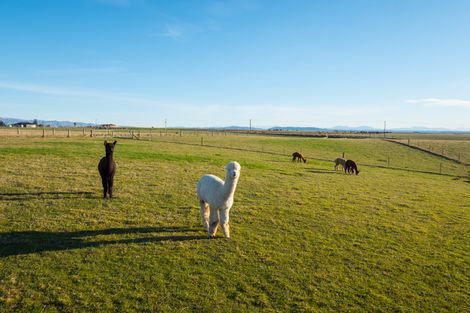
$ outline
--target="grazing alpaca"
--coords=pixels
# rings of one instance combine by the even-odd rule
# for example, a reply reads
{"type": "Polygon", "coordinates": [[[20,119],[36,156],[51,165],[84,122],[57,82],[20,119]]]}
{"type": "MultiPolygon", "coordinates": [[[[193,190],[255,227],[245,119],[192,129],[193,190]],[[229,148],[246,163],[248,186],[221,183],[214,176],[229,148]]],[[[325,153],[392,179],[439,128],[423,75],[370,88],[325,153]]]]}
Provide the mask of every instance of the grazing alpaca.
{"type": "Polygon", "coordinates": [[[339,157],[334,160],[335,164],[335,171],[337,171],[340,164],[341,165],[342,165],[343,172],[345,170],[345,166],[346,160],[342,158],[339,157]]]}
{"type": "Polygon", "coordinates": [[[210,174],[201,177],[197,184],[197,194],[200,204],[200,211],[203,224],[211,237],[214,238],[216,234],[220,216],[220,223],[226,238],[230,238],[229,221],[229,211],[233,204],[235,191],[240,174],[241,167],[238,162],[232,161],[225,166],[226,171],[225,182],[218,177],[210,174]]]}
{"type": "Polygon", "coordinates": [[[355,172],[357,176],[359,173],[357,166],[355,162],[351,160],[347,160],[345,164],[345,168],[344,171],[348,173],[353,173],[355,172]]]}
{"type": "Polygon", "coordinates": [[[293,159],[291,160],[293,161],[297,160],[299,162],[303,161],[305,164],[307,160],[304,158],[302,154],[298,152],[294,152],[292,155],[293,159]]]}
{"type": "Polygon", "coordinates": [[[114,143],[107,143],[107,141],[104,141],[106,156],[101,159],[99,163],[98,168],[102,180],[103,190],[103,198],[106,198],[106,195],[109,194],[109,197],[112,198],[113,188],[113,182],[116,169],[116,164],[113,159],[113,155],[115,144],[116,146],[117,141],[114,141],[114,143]]]}

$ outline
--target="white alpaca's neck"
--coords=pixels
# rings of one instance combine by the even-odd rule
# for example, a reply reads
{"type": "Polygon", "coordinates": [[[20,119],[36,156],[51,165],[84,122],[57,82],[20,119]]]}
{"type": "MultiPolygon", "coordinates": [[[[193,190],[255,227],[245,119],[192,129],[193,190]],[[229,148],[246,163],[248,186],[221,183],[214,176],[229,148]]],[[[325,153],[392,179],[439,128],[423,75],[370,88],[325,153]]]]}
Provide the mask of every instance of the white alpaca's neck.
{"type": "Polygon", "coordinates": [[[227,199],[233,196],[234,193],[238,182],[238,178],[237,176],[234,180],[228,172],[226,175],[226,176],[224,184],[224,194],[227,199]]]}

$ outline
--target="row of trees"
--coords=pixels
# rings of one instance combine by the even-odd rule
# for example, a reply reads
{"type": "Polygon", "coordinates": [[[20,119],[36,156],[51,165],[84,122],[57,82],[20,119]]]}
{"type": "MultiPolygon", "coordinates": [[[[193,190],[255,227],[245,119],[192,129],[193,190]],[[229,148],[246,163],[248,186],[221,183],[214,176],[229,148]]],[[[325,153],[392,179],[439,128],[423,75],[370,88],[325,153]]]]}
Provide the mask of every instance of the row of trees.
{"type": "MultiPolygon", "coordinates": [[[[0,127],[5,127],[7,126],[4,121],[0,119],[0,127]]],[[[38,122],[37,118],[36,120],[35,118],[33,121],[33,124],[39,125],[38,122]]]]}

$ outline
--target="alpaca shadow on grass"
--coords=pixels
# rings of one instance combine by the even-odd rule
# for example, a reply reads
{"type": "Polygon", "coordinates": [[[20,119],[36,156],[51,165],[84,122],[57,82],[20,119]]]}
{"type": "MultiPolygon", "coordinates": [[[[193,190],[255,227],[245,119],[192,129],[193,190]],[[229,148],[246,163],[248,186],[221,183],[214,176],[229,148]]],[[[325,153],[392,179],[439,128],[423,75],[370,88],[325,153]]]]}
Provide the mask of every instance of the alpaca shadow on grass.
{"type": "Polygon", "coordinates": [[[79,191],[75,192],[42,192],[20,193],[0,193],[0,201],[21,201],[35,199],[61,199],[82,198],[97,198],[98,196],[93,192],[89,192],[79,191]]]}
{"type": "Polygon", "coordinates": [[[12,232],[0,233],[0,258],[17,255],[55,251],[60,251],[84,248],[90,248],[118,244],[146,243],[166,241],[185,241],[207,239],[211,239],[206,235],[176,235],[172,233],[192,233],[202,231],[198,228],[180,227],[134,227],[132,228],[115,228],[66,232],[30,231],[12,232]],[[143,237],[118,239],[100,240],[93,241],[93,237],[109,235],[120,235],[147,234],[154,233],[156,235],[143,237]],[[158,236],[158,234],[166,233],[169,235],[158,236]]]}

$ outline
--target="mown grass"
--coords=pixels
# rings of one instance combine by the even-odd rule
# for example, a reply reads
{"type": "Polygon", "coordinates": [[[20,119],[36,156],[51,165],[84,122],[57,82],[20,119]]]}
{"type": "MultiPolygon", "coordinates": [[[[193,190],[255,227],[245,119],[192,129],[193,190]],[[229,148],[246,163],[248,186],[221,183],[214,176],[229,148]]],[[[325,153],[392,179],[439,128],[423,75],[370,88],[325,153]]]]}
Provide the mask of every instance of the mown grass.
{"type": "MultiPolygon", "coordinates": [[[[115,155],[118,166],[114,200],[102,200],[97,164],[103,153],[102,141],[97,139],[19,138],[2,138],[0,146],[0,311],[153,311],[180,312],[203,311],[213,312],[248,311],[424,311],[428,312],[465,311],[469,306],[470,230],[470,179],[363,166],[359,176],[335,173],[331,162],[314,160],[305,164],[291,163],[289,155],[293,150],[301,150],[307,155],[328,159],[342,152],[364,164],[389,156],[411,167],[433,168],[440,161],[451,167],[452,163],[391,143],[369,140],[325,140],[240,136],[205,137],[205,144],[263,148],[267,151],[286,151],[286,156],[154,141],[118,140],[115,155]],[[243,168],[231,217],[232,240],[208,239],[200,224],[195,188],[198,177],[206,173],[224,175],[223,167],[229,160],[238,160],[243,168]]],[[[197,144],[201,138],[196,137],[176,140],[197,144]]]]}
{"type": "MultiPolygon", "coordinates": [[[[422,140],[416,139],[414,140],[410,140],[410,145],[442,155],[458,160],[465,163],[470,164],[470,140],[438,140],[432,139],[422,140]]],[[[399,140],[403,143],[408,144],[408,140],[399,140]]]]}
{"type": "MultiPolygon", "coordinates": [[[[201,145],[201,137],[204,145],[263,152],[290,156],[292,152],[299,151],[314,162],[333,160],[344,155],[345,159],[351,159],[360,165],[379,167],[385,167],[416,171],[438,173],[460,176],[466,175],[468,169],[464,166],[455,162],[450,162],[422,151],[417,151],[404,146],[396,146],[389,142],[378,139],[353,139],[297,138],[241,135],[233,136],[214,136],[200,135],[198,136],[177,136],[157,137],[153,140],[169,142],[184,143],[195,145],[201,145]]],[[[462,155],[470,151],[468,145],[461,145],[462,155]]]]}

